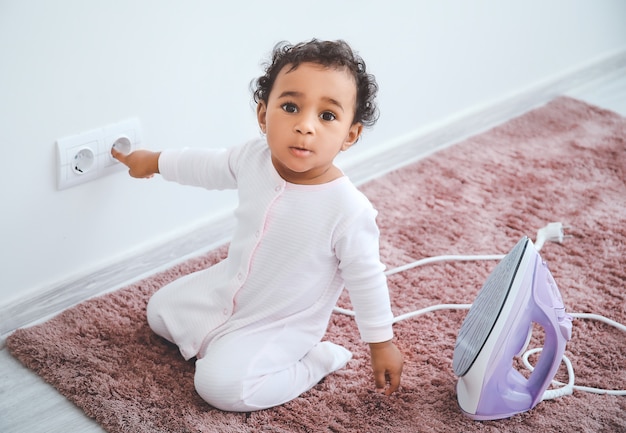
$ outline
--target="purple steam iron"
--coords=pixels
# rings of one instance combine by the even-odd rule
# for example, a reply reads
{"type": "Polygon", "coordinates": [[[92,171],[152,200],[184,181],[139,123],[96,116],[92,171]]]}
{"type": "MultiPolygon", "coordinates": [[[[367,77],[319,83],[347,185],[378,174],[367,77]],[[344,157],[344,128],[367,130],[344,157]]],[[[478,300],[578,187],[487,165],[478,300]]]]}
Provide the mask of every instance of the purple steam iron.
{"type": "Polygon", "coordinates": [[[489,420],[505,418],[532,409],[542,399],[558,368],[564,353],[566,342],[571,338],[572,318],[566,312],[557,286],[547,266],[529,239],[525,236],[498,264],[489,276],[478,294],[463,323],[458,335],[453,356],[453,371],[459,378],[457,385],[457,396],[460,409],[473,420],[489,420]],[[528,379],[513,367],[513,358],[522,354],[530,340],[533,322],[543,326],[545,333],[545,342],[538,363],[528,379]]]}

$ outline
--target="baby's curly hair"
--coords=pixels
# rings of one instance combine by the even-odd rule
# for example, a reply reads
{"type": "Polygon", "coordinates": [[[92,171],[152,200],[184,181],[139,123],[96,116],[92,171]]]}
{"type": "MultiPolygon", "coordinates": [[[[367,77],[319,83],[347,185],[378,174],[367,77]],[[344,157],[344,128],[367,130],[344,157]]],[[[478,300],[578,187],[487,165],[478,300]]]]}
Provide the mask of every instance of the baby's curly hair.
{"type": "Polygon", "coordinates": [[[256,104],[262,101],[267,102],[276,78],[280,71],[287,65],[291,65],[290,70],[294,70],[302,63],[315,63],[329,68],[346,69],[354,76],[357,88],[356,105],[353,123],[360,123],[365,126],[373,126],[378,119],[378,110],[375,99],[378,90],[378,86],[373,75],[367,73],[365,63],[361,57],[356,54],[344,40],[330,41],[320,41],[316,39],[294,45],[287,42],[280,42],[273,49],[271,61],[265,65],[265,74],[257,79],[252,83],[253,97],[256,104]]]}

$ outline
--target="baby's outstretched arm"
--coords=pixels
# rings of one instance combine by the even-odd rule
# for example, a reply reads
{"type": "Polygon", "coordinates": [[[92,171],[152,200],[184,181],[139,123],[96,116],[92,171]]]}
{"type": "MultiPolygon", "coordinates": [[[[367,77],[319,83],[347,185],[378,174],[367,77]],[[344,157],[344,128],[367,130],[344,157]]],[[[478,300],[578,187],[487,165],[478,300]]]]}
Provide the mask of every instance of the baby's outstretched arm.
{"type": "Polygon", "coordinates": [[[129,173],[132,177],[139,178],[150,178],[155,174],[159,173],[158,160],[161,152],[155,152],[142,149],[126,154],[118,151],[114,148],[112,148],[111,153],[113,157],[124,164],[129,167],[129,173]]]}
{"type": "Polygon", "coordinates": [[[398,390],[403,367],[403,357],[399,350],[391,340],[379,343],[370,343],[370,353],[375,382],[377,391],[389,395],[398,390]]]}

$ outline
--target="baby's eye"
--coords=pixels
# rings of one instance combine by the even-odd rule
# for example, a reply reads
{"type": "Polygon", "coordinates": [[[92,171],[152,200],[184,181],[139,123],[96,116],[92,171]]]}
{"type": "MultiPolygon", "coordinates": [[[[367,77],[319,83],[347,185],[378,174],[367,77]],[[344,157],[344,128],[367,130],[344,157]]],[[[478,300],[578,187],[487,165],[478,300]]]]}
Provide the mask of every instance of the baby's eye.
{"type": "Polygon", "coordinates": [[[285,112],[290,113],[295,113],[298,111],[296,105],[292,103],[284,103],[286,104],[281,105],[281,107],[285,112]]]}
{"type": "Polygon", "coordinates": [[[322,113],[321,112],[320,116],[323,120],[328,121],[332,121],[336,119],[336,117],[334,113],[327,111],[322,113]]]}

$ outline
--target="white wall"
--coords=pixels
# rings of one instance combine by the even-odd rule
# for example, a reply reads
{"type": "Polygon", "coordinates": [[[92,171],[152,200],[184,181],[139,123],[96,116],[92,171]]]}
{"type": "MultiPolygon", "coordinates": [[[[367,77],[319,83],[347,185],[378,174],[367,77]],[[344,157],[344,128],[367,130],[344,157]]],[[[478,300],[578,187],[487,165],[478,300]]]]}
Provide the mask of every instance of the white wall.
{"type": "Polygon", "coordinates": [[[138,181],[119,173],[72,189],[56,191],[54,140],[132,117],[139,117],[148,146],[154,149],[185,146],[230,146],[257,134],[248,84],[261,73],[260,62],[278,40],[299,41],[313,37],[348,40],[363,56],[380,83],[381,120],[350,153],[356,155],[472,107],[494,101],[626,47],[626,2],[619,0],[414,1],[324,0],[301,2],[277,0],[256,1],[74,0],[0,0],[0,261],[0,305],[113,262],[130,253],[163,242],[178,232],[220,214],[234,205],[234,194],[178,187],[158,179],[138,181]]]}

